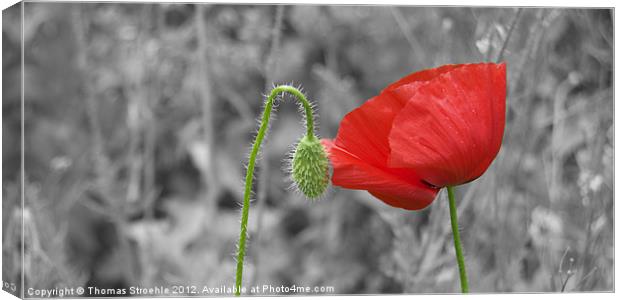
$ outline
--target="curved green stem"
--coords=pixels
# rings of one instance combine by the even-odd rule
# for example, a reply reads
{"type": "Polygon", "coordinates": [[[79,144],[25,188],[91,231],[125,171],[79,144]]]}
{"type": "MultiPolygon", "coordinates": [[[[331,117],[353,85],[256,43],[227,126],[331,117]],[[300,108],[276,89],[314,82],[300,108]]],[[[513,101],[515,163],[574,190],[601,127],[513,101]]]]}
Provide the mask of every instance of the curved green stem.
{"type": "Polygon", "coordinates": [[[241,218],[241,227],[238,247],[237,260],[235,294],[237,297],[241,294],[243,267],[246,247],[247,233],[247,225],[249,216],[250,196],[256,159],[261,145],[267,131],[274,100],[279,93],[288,93],[293,95],[302,103],[306,117],[306,123],[307,135],[314,138],[314,124],[312,107],[304,95],[297,88],[286,85],[281,85],[274,88],[271,92],[266,101],[259,130],[252,147],[246,173],[244,197],[241,218]]]}
{"type": "Polygon", "coordinates": [[[453,187],[449,186],[447,188],[448,194],[450,213],[451,224],[456,255],[457,262],[459,270],[461,289],[463,293],[468,293],[469,291],[468,283],[465,265],[460,236],[458,225],[457,212],[453,187]]]}

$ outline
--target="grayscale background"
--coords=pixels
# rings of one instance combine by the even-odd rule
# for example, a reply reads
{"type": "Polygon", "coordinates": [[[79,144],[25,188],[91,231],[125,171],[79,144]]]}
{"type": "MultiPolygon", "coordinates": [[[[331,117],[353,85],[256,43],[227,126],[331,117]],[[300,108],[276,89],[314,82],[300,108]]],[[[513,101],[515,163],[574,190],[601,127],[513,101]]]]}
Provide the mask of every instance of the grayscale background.
{"type": "MultiPolygon", "coordinates": [[[[264,98],[273,82],[301,84],[310,99],[316,104],[321,137],[333,138],[342,117],[388,84],[414,71],[450,63],[496,61],[500,55],[508,64],[507,124],[501,152],[489,170],[480,178],[457,189],[461,230],[472,292],[524,292],[609,291],[613,289],[613,95],[612,78],[613,12],[609,9],[443,7],[226,5],[99,3],[80,4],[26,3],[24,30],[25,111],[24,262],[25,288],[84,286],[111,288],[183,285],[233,285],[245,163],[264,98]]],[[[444,191],[426,210],[411,212],[386,206],[365,192],[332,188],[323,200],[312,203],[290,190],[284,159],[304,130],[294,101],[279,103],[258,168],[250,218],[245,284],[333,286],[335,294],[447,293],[460,291],[444,191]]],[[[3,281],[19,281],[21,252],[20,168],[20,9],[5,12],[3,26],[3,177],[2,200],[3,281]]]]}

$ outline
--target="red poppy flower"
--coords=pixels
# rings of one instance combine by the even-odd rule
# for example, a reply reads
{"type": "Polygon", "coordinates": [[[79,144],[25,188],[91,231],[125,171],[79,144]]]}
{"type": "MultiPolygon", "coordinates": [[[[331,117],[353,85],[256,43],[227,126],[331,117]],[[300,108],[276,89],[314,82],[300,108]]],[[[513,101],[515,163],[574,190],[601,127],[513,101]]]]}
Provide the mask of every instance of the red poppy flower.
{"type": "Polygon", "coordinates": [[[390,85],[379,94],[345,116],[341,122],[336,139],[322,141],[328,151],[333,168],[332,184],[345,188],[366,190],[389,205],[410,210],[422,209],[431,203],[441,187],[458,185],[474,180],[484,173],[498,153],[504,132],[506,87],[506,64],[482,63],[478,64],[448,65],[411,74],[390,85]]]}

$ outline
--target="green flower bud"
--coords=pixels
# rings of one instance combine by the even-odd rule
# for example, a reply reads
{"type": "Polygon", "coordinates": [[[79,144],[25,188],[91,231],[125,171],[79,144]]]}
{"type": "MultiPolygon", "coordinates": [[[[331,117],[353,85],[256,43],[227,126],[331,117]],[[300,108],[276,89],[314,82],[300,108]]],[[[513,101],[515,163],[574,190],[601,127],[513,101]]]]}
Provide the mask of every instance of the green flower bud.
{"type": "Polygon", "coordinates": [[[326,191],[329,181],[328,165],[329,167],[328,157],[326,151],[318,138],[314,136],[305,135],[299,142],[293,155],[292,166],[292,178],[299,190],[306,196],[311,199],[318,198],[326,191]]]}

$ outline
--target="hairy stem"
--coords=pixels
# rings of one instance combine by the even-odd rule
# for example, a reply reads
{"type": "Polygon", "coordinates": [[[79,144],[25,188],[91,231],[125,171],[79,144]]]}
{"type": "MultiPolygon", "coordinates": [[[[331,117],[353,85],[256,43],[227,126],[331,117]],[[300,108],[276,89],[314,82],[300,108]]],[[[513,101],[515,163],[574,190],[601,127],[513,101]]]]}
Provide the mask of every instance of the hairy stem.
{"type": "Polygon", "coordinates": [[[307,136],[314,137],[314,124],[312,107],[304,95],[297,88],[286,85],[281,85],[274,88],[271,92],[266,101],[259,130],[252,147],[246,174],[245,187],[241,220],[241,226],[238,246],[235,293],[236,297],[241,294],[243,267],[246,247],[247,233],[247,226],[249,215],[250,197],[254,173],[256,159],[261,145],[267,131],[274,100],[280,93],[288,93],[294,95],[303,106],[306,117],[307,136]]]}
{"type": "MultiPolygon", "coordinates": [[[[268,187],[268,180],[270,171],[268,161],[263,159],[258,167],[261,171],[258,180],[256,198],[258,204],[256,208],[257,212],[257,218],[255,238],[256,245],[253,249],[252,253],[254,258],[254,269],[250,281],[250,286],[254,286],[260,275],[260,261],[261,257],[260,252],[261,245],[263,244],[261,232],[263,225],[266,198],[268,187]]],[[[271,33],[271,41],[269,53],[266,60],[264,68],[265,85],[264,90],[267,91],[272,87],[273,78],[276,73],[278,65],[279,57],[278,53],[281,39],[285,6],[280,5],[276,7],[274,23],[271,33]]]]}
{"type": "Polygon", "coordinates": [[[457,262],[459,270],[461,289],[463,293],[468,293],[469,291],[468,283],[465,265],[460,236],[458,225],[457,212],[453,187],[449,186],[447,188],[448,194],[450,213],[451,224],[453,235],[454,244],[456,255],[457,262]]]}

